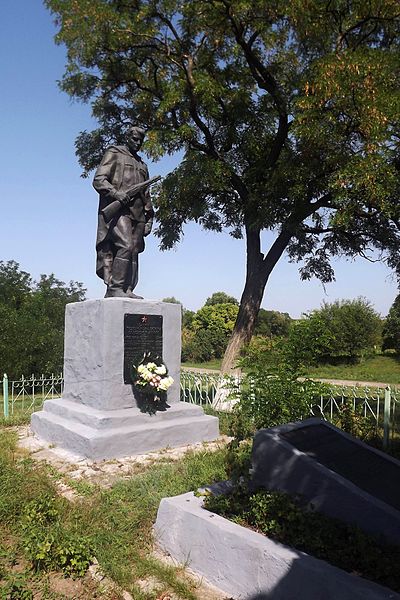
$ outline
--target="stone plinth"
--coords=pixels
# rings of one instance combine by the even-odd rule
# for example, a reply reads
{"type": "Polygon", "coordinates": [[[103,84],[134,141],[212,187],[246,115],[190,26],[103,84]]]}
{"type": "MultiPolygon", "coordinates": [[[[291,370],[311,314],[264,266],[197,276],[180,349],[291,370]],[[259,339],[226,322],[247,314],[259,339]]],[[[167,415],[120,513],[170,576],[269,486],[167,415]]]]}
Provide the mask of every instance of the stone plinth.
{"type": "Polygon", "coordinates": [[[119,298],[109,298],[69,304],[66,309],[64,360],[64,389],[63,398],[98,409],[110,410],[136,407],[133,386],[124,383],[124,315],[162,315],[163,345],[163,359],[168,368],[170,374],[174,379],[174,384],[168,391],[168,403],[179,401],[179,387],[181,340],[181,305],[162,302],[119,298]]]}
{"type": "MultiPolygon", "coordinates": [[[[45,440],[60,446],[76,454],[93,459],[111,458],[204,441],[209,441],[218,437],[218,419],[205,415],[200,407],[180,402],[181,306],[175,304],[144,300],[134,300],[122,298],[99,299],[66,305],[64,360],[64,393],[61,399],[49,400],[44,403],[43,410],[32,415],[31,423],[33,431],[45,440]],[[155,314],[162,325],[160,330],[163,360],[175,382],[167,392],[167,406],[151,415],[141,411],[136,400],[136,392],[132,385],[124,382],[124,354],[129,346],[135,346],[135,338],[131,334],[128,341],[125,325],[127,315],[137,315],[138,322],[143,317],[151,323],[155,314]]],[[[143,337],[137,339],[138,350],[154,351],[154,347],[147,347],[143,337]]]]}

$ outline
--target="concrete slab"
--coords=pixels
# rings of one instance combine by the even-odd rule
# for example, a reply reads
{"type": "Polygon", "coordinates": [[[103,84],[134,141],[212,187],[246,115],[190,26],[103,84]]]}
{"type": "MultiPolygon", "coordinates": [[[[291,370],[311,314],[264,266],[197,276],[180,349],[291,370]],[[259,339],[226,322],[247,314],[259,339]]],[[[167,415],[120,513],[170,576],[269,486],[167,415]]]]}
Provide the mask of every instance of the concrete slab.
{"type": "Polygon", "coordinates": [[[283,545],[207,511],[202,508],[203,501],[191,492],[171,498],[165,498],[161,501],[155,526],[155,536],[162,549],[167,552],[176,560],[202,576],[211,583],[232,596],[236,600],[303,600],[400,600],[400,595],[390,590],[332,566],[325,562],[283,545]]]}

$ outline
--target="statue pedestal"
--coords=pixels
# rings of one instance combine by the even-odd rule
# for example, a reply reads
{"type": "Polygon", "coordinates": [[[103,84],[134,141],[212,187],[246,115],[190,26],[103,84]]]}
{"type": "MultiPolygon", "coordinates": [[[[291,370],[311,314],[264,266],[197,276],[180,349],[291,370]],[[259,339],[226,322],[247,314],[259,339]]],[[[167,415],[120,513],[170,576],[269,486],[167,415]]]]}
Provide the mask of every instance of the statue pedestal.
{"type": "Polygon", "coordinates": [[[42,411],[33,414],[31,420],[32,429],[40,437],[77,455],[96,460],[143,453],[167,447],[173,447],[215,439],[219,435],[217,418],[205,415],[201,407],[180,402],[181,305],[145,300],[134,300],[122,298],[107,298],[68,304],[66,310],[64,361],[64,392],[62,398],[45,401],[42,411]],[[175,382],[167,392],[167,406],[150,415],[139,405],[136,392],[129,380],[129,368],[133,357],[147,352],[153,352],[161,356],[175,382]]]}

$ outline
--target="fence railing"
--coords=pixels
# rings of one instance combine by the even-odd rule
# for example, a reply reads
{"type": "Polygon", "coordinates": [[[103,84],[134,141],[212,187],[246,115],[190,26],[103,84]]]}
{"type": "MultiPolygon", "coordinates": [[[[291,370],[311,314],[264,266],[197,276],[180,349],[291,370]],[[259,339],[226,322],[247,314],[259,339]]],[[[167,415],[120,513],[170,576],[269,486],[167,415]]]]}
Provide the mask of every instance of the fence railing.
{"type": "MultiPolygon", "coordinates": [[[[396,437],[400,437],[400,388],[393,387],[379,388],[355,386],[337,386],[331,385],[327,393],[316,399],[312,409],[312,414],[331,421],[335,420],[344,404],[350,402],[355,410],[364,417],[369,417],[376,425],[382,435],[384,448],[396,437]]],[[[2,402],[4,418],[20,414],[28,414],[41,408],[43,403],[47,399],[62,396],[63,386],[63,375],[53,375],[47,376],[30,376],[11,381],[4,374],[2,389],[2,402]]],[[[180,381],[180,395],[181,401],[201,405],[208,405],[217,409],[227,405],[229,382],[223,376],[217,373],[201,373],[192,371],[182,370],[180,381]]]]}
{"type": "Polygon", "coordinates": [[[3,415],[6,418],[20,414],[29,413],[41,408],[45,400],[62,396],[64,380],[62,374],[58,375],[51,374],[49,377],[44,375],[38,376],[32,375],[28,377],[23,376],[19,379],[9,381],[7,375],[4,375],[2,385],[3,415]]]}

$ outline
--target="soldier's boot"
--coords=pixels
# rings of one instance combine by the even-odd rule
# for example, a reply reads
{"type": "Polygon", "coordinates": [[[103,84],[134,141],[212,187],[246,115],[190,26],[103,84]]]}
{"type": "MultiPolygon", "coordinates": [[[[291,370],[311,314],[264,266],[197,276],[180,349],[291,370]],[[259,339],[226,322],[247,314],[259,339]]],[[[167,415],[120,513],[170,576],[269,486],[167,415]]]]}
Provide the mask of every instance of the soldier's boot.
{"type": "Polygon", "coordinates": [[[131,272],[130,283],[127,289],[126,295],[133,299],[142,299],[144,298],[133,293],[133,289],[136,287],[138,280],[138,254],[134,253],[132,256],[131,267],[131,272]]]}
{"type": "Polygon", "coordinates": [[[128,297],[124,289],[126,282],[127,274],[130,260],[118,257],[115,257],[113,262],[111,276],[111,280],[106,292],[105,297],[128,297]]]}

